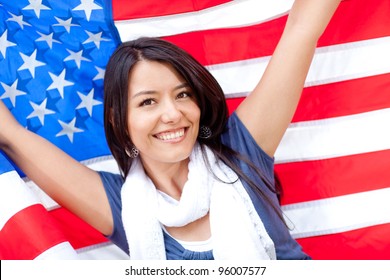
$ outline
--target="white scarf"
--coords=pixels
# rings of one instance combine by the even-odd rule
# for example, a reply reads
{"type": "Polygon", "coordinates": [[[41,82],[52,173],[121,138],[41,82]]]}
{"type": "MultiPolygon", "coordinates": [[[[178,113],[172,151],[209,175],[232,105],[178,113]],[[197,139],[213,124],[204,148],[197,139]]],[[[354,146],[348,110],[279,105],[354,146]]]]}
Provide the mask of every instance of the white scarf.
{"type": "Polygon", "coordinates": [[[235,173],[222,162],[218,162],[212,152],[206,147],[207,157],[213,172],[220,180],[216,179],[209,171],[204,161],[200,147],[196,145],[190,157],[188,179],[183,188],[180,201],[174,204],[157,190],[150,178],[146,175],[139,159],[135,160],[123,186],[121,194],[122,200],[122,218],[130,252],[130,259],[139,260],[162,260],[166,259],[162,225],[169,226],[183,226],[204,216],[210,211],[210,225],[213,242],[213,255],[216,260],[226,259],[230,260],[251,259],[275,259],[276,255],[273,243],[255,209],[249,196],[235,173]]]}

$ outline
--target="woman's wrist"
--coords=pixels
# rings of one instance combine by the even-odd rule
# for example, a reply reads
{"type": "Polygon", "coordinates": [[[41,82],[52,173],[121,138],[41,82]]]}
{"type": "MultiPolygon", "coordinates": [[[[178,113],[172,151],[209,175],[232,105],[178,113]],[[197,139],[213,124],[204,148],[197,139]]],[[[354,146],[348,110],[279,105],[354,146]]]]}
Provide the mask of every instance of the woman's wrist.
{"type": "Polygon", "coordinates": [[[336,10],[342,0],[296,0],[291,8],[285,30],[285,32],[292,32],[295,34],[299,33],[301,36],[305,36],[309,39],[317,41],[324,31],[336,10]]]}

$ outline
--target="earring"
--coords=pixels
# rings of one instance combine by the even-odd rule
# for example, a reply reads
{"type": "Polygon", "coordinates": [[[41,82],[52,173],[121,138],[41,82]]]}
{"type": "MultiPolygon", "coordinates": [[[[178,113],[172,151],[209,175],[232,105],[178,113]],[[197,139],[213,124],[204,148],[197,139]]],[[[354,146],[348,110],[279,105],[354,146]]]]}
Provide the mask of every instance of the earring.
{"type": "Polygon", "coordinates": [[[211,129],[207,126],[201,126],[199,130],[199,138],[206,139],[210,138],[212,134],[212,133],[211,129]]]}
{"type": "Polygon", "coordinates": [[[125,150],[126,154],[131,158],[135,158],[138,157],[139,153],[139,151],[134,145],[129,152],[126,148],[125,150]]]}

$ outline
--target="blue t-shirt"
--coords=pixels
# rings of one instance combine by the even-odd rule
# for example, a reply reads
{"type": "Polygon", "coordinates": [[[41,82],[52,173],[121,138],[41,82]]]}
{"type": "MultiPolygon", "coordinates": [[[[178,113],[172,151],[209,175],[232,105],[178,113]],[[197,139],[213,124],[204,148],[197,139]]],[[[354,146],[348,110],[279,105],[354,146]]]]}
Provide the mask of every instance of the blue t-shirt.
{"type": "MultiPolygon", "coordinates": [[[[273,241],[275,246],[277,259],[311,259],[308,255],[303,252],[300,246],[291,236],[288,229],[268,202],[261,197],[243,180],[241,181],[247,191],[270,237],[273,241]]],[[[256,166],[262,171],[269,181],[274,182],[274,160],[263,151],[257,144],[249,132],[234,112],[229,118],[225,132],[221,136],[222,143],[227,146],[246,157],[256,166]]],[[[115,244],[129,255],[129,250],[121,217],[122,202],[121,201],[121,189],[124,182],[120,175],[106,172],[99,172],[106,191],[113,215],[114,227],[113,232],[108,238],[115,244]]],[[[178,242],[168,235],[164,234],[165,247],[167,255],[167,259],[174,259],[178,260],[189,259],[213,259],[212,251],[202,252],[194,252],[184,249],[178,242]]],[[[276,194],[267,188],[263,181],[257,176],[254,173],[246,163],[238,160],[238,164],[242,171],[254,181],[275,205],[278,205],[278,200],[276,194]]]]}

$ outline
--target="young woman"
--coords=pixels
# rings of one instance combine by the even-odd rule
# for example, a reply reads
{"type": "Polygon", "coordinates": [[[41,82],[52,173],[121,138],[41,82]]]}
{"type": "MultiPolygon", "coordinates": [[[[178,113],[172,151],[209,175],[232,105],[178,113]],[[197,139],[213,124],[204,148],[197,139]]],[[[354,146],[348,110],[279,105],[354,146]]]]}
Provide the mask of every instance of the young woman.
{"type": "Polygon", "coordinates": [[[296,0],[290,12],[284,32],[265,72],[255,89],[240,105],[232,115],[228,117],[223,91],[209,72],[184,51],[165,41],[153,38],[143,38],[122,44],[112,56],[107,66],[105,80],[105,127],[108,144],[121,170],[121,175],[90,170],[43,139],[20,126],[0,101],[0,147],[33,181],[62,206],[70,210],[108,237],[134,259],[305,259],[309,258],[291,237],[279,207],[273,174],[273,155],[295,111],[314,52],[317,41],[341,0],[296,0]]]}

